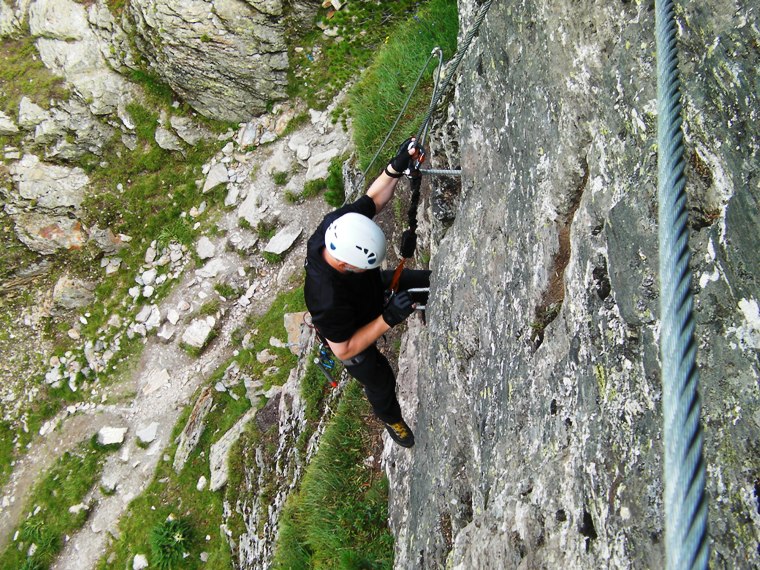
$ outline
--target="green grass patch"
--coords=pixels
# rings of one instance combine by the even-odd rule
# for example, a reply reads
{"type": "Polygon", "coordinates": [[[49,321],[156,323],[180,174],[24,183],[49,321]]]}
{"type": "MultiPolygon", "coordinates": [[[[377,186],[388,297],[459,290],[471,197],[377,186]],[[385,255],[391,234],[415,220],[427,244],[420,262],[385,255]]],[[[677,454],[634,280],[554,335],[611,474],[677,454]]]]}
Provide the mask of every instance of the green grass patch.
{"type": "MultiPolygon", "coordinates": [[[[458,26],[457,3],[452,0],[430,0],[411,18],[403,25],[397,27],[386,43],[381,46],[371,64],[349,93],[349,105],[354,127],[354,140],[357,149],[359,168],[366,169],[372,157],[379,148],[405,101],[433,47],[440,46],[447,60],[455,53],[458,26]]],[[[406,111],[399,123],[399,134],[389,140],[397,144],[417,131],[426,113],[432,92],[432,75],[436,65],[431,62],[406,111]]],[[[371,172],[369,178],[373,178],[377,172],[371,172]]]]}
{"type": "Polygon", "coordinates": [[[284,172],[278,172],[272,172],[272,177],[275,184],[279,186],[282,186],[286,184],[290,178],[290,173],[286,171],[284,172]]]}
{"type": "Polygon", "coordinates": [[[215,316],[219,311],[221,304],[219,299],[213,299],[206,302],[199,308],[198,312],[199,316],[215,316]]]}
{"type": "Polygon", "coordinates": [[[297,365],[297,356],[292,353],[289,348],[272,347],[269,341],[273,336],[286,342],[287,334],[284,326],[283,315],[290,312],[298,312],[306,310],[303,294],[303,286],[298,286],[279,294],[265,314],[260,316],[251,315],[247,318],[246,323],[240,332],[247,331],[252,332],[250,348],[241,350],[237,359],[242,369],[253,377],[262,379],[266,390],[273,385],[282,385],[287,380],[290,370],[297,365]],[[266,349],[275,356],[274,360],[264,363],[258,362],[256,355],[266,349]],[[268,370],[272,370],[271,374],[264,374],[268,370]]]}
{"type": "MultiPolygon", "coordinates": [[[[97,568],[103,570],[113,568],[131,568],[135,554],[145,554],[151,568],[175,568],[185,570],[233,568],[229,546],[219,531],[223,513],[223,492],[197,491],[197,482],[202,475],[209,479],[208,455],[211,445],[230,429],[250,407],[242,384],[231,389],[238,396],[237,401],[227,393],[213,393],[214,403],[206,418],[204,430],[195,449],[190,455],[183,469],[178,475],[171,466],[176,449],[176,439],[184,427],[192,409],[192,404],[183,411],[175,425],[171,438],[172,444],[165,452],[171,460],[159,462],[154,478],[143,494],[134,499],[119,524],[120,534],[99,562],[97,568]],[[161,566],[161,560],[174,559],[172,554],[180,550],[189,554],[177,564],[161,566]],[[200,559],[201,551],[210,556],[205,564],[200,559]],[[177,538],[167,531],[182,532],[182,539],[177,538]],[[171,518],[181,522],[169,524],[171,518]]],[[[208,384],[212,385],[219,381],[231,361],[227,361],[209,379],[208,384]]]]}
{"type": "Polygon", "coordinates": [[[293,38],[289,50],[290,63],[288,93],[289,97],[304,99],[311,108],[324,109],[355,75],[369,63],[390,32],[395,29],[399,22],[404,21],[422,2],[411,0],[397,0],[393,2],[377,2],[370,0],[351,0],[341,10],[334,13],[332,19],[326,19],[330,9],[320,9],[317,17],[329,28],[335,28],[342,41],[328,37],[316,26],[303,38],[294,33],[287,33],[288,38],[293,38]]]}
{"type": "Polygon", "coordinates": [[[228,300],[239,296],[240,292],[236,288],[229,284],[225,283],[218,283],[214,285],[214,288],[218,294],[228,300]]]}
{"type": "Polygon", "coordinates": [[[103,463],[110,450],[101,446],[95,446],[90,443],[83,443],[74,450],[63,454],[43,478],[34,487],[28,502],[30,513],[18,528],[18,539],[10,544],[0,558],[0,568],[22,568],[25,564],[30,565],[36,564],[41,568],[48,568],[63,547],[63,537],[71,534],[84,524],[88,515],[86,509],[70,513],[69,508],[82,502],[85,496],[99,480],[103,463]],[[36,550],[30,560],[27,554],[32,543],[36,545],[36,550]]]}
{"type": "Polygon", "coordinates": [[[51,99],[68,99],[70,93],[66,88],[63,78],[55,76],[42,62],[38,54],[33,38],[27,35],[16,39],[3,39],[0,43],[0,109],[13,118],[17,117],[20,100],[25,96],[43,108],[47,108],[51,99]]]}
{"type": "Polygon", "coordinates": [[[298,492],[289,497],[280,520],[279,537],[273,567],[280,570],[295,570],[317,568],[356,568],[389,569],[393,567],[393,538],[387,526],[387,480],[363,463],[368,454],[372,434],[364,416],[370,415],[369,406],[358,383],[352,381],[347,387],[334,418],[323,435],[319,450],[308,467],[298,492]]]}

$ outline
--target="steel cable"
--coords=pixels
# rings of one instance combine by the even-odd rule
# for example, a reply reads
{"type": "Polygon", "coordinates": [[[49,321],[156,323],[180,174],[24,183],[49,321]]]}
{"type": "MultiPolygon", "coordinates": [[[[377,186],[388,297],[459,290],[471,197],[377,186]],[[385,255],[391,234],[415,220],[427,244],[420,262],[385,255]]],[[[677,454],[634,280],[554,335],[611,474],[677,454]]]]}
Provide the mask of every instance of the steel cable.
{"type": "Polygon", "coordinates": [[[684,169],[682,124],[673,0],[657,0],[656,15],[658,118],[658,170],[660,298],[661,322],[661,350],[663,393],[664,467],[664,498],[667,569],[707,568],[709,553],[707,531],[707,505],[705,495],[705,465],[702,454],[703,436],[700,424],[700,401],[698,393],[698,379],[690,273],[684,169]]]}

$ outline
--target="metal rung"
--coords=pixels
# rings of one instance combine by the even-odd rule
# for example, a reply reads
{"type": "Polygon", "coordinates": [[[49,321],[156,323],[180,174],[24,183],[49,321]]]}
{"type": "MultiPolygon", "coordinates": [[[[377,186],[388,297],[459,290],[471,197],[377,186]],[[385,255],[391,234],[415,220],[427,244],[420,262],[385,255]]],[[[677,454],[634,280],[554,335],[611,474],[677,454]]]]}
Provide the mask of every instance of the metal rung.
{"type": "Polygon", "coordinates": [[[421,169],[419,173],[426,175],[440,175],[457,176],[461,176],[461,170],[453,170],[431,169],[421,169]]]}
{"type": "Polygon", "coordinates": [[[420,293],[425,292],[429,293],[430,288],[429,287],[427,288],[414,288],[408,289],[405,291],[412,293],[420,293]]]}

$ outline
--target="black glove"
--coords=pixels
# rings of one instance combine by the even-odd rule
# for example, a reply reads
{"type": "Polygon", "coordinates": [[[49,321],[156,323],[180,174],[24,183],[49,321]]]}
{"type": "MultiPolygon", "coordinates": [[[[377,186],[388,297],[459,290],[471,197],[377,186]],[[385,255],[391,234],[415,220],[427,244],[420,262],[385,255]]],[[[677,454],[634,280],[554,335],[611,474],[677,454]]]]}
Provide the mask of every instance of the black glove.
{"type": "Polygon", "coordinates": [[[391,160],[389,164],[398,174],[393,174],[386,169],[386,174],[395,178],[400,177],[404,171],[408,169],[413,161],[424,155],[424,151],[421,146],[416,143],[416,137],[410,137],[401,144],[395,157],[391,160]]]}
{"type": "Polygon", "coordinates": [[[393,297],[383,312],[382,317],[389,326],[393,327],[404,321],[414,310],[412,298],[406,290],[393,297]]]}
{"type": "Polygon", "coordinates": [[[405,258],[409,258],[413,257],[416,248],[416,244],[417,236],[414,230],[408,229],[403,232],[401,240],[401,244],[400,249],[401,257],[405,258]]]}

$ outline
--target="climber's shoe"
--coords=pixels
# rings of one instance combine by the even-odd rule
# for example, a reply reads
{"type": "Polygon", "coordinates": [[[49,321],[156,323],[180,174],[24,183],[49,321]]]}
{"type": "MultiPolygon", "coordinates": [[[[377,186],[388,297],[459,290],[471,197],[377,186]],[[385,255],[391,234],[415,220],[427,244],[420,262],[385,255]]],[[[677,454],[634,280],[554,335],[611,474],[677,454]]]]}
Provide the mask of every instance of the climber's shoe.
{"type": "Polygon", "coordinates": [[[394,423],[385,423],[385,426],[391,438],[399,445],[406,448],[409,448],[413,446],[415,442],[413,433],[409,427],[403,419],[394,423]]]}

